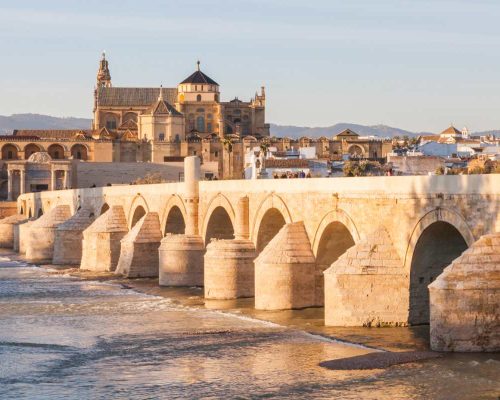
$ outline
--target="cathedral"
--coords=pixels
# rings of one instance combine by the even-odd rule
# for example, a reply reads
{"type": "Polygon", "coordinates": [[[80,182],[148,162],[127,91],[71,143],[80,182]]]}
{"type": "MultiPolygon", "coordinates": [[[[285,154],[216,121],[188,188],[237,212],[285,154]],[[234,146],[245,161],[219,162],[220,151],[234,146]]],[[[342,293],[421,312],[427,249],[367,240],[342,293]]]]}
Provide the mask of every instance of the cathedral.
{"type": "MultiPolygon", "coordinates": [[[[265,123],[265,92],[264,87],[248,103],[237,98],[223,103],[220,98],[220,88],[218,83],[201,71],[199,60],[196,70],[174,88],[133,88],[113,86],[108,61],[103,53],[99,67],[94,95],[93,130],[99,132],[102,137],[110,138],[123,143],[117,153],[120,161],[139,161],[166,162],[190,155],[199,155],[209,149],[190,149],[189,143],[222,139],[226,137],[243,138],[249,136],[257,139],[269,137],[269,125],[265,123]],[[139,142],[139,154],[124,143],[139,142]]],[[[212,161],[220,151],[215,146],[208,158],[212,161]]]]}

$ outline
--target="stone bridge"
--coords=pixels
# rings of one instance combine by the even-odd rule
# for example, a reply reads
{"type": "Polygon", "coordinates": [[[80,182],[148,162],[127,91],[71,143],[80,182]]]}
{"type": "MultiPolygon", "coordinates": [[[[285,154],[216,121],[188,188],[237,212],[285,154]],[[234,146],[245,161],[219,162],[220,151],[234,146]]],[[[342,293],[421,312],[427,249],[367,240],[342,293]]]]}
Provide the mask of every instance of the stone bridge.
{"type": "Polygon", "coordinates": [[[25,194],[18,198],[18,215],[5,219],[0,225],[1,244],[26,252],[27,260],[36,263],[81,264],[81,268],[116,272],[129,277],[158,276],[161,285],[203,285],[206,298],[255,297],[255,308],[267,310],[325,306],[325,324],[336,326],[394,326],[430,323],[433,348],[447,350],[499,350],[499,325],[500,205],[500,175],[369,177],[353,178],[199,181],[199,158],[187,157],[185,163],[185,182],[81,189],[25,194]],[[460,281],[467,281],[467,291],[460,281]]]}

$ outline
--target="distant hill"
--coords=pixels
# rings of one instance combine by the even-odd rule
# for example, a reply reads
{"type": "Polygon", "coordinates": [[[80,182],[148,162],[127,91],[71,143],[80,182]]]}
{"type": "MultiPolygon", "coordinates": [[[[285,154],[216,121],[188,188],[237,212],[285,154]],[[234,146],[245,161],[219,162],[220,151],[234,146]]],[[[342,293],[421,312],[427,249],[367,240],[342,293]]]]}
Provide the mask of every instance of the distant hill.
{"type": "Polygon", "coordinates": [[[285,136],[293,138],[299,138],[303,136],[310,137],[321,137],[319,136],[331,137],[341,132],[346,129],[350,129],[363,136],[371,136],[388,137],[392,138],[396,136],[408,136],[410,137],[422,134],[408,131],[383,125],[368,126],[349,123],[338,123],[328,127],[303,127],[279,125],[275,124],[270,124],[271,135],[281,137],[285,136]]]}
{"type": "MultiPolygon", "coordinates": [[[[326,127],[305,127],[281,125],[270,123],[271,136],[297,138],[304,136],[314,138],[324,136],[331,137],[346,129],[350,129],[363,136],[375,136],[392,138],[396,136],[407,136],[411,137],[430,133],[424,132],[413,132],[384,125],[376,125],[370,126],[348,123],[338,123],[334,125],[326,127]]],[[[59,117],[37,114],[27,114],[14,114],[10,116],[0,116],[0,134],[11,134],[14,129],[91,129],[92,120],[87,118],[59,117]]],[[[472,133],[476,135],[485,135],[493,133],[498,137],[500,134],[500,130],[491,130],[493,131],[478,132],[472,133]]]]}
{"type": "Polygon", "coordinates": [[[92,123],[92,119],[70,117],[62,118],[38,114],[14,114],[10,116],[0,116],[0,134],[11,134],[14,129],[90,129],[92,123]]]}

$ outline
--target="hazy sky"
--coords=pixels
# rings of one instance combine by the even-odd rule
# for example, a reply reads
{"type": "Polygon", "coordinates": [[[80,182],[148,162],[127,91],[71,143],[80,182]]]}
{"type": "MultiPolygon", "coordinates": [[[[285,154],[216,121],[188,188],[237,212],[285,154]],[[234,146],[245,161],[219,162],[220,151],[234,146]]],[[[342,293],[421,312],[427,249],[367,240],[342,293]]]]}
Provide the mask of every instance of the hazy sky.
{"type": "Polygon", "coordinates": [[[414,131],[441,131],[452,122],[459,128],[466,124],[471,130],[500,129],[500,0],[299,0],[262,0],[102,1],[0,0],[0,115],[29,112],[63,116],[91,117],[92,95],[100,52],[105,49],[109,59],[113,85],[118,86],[174,86],[194,71],[196,59],[201,59],[202,70],[221,84],[222,100],[234,98],[249,99],[263,83],[267,89],[267,122],[308,126],[325,126],[340,122],[368,124],[386,124],[414,131]]]}

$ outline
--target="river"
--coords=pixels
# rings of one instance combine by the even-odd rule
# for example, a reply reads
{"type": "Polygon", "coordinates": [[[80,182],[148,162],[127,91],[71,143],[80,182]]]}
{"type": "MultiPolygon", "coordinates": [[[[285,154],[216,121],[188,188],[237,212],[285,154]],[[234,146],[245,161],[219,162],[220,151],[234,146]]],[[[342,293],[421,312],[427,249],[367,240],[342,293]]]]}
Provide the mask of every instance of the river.
{"type": "Polygon", "coordinates": [[[244,312],[211,309],[189,304],[189,295],[183,303],[173,296],[144,293],[126,287],[118,281],[89,281],[65,275],[56,275],[47,270],[2,256],[0,260],[0,399],[257,399],[261,398],[326,399],[497,399],[500,394],[500,358],[498,354],[449,354],[440,358],[393,366],[383,369],[337,371],[320,367],[319,362],[372,353],[372,348],[342,342],[297,328],[296,324],[286,322],[288,314],[283,313],[278,323],[260,320],[244,312]]]}

